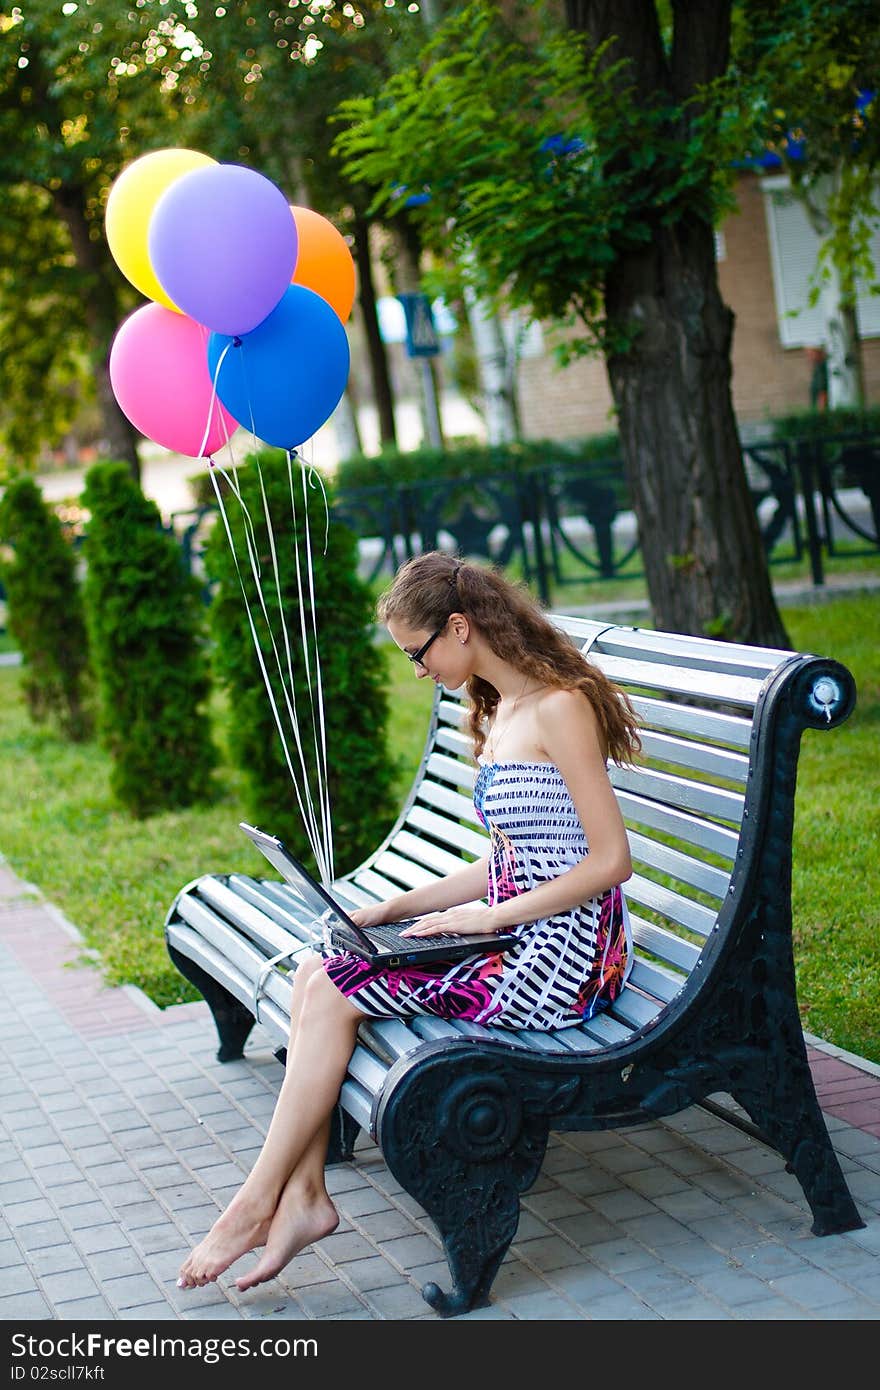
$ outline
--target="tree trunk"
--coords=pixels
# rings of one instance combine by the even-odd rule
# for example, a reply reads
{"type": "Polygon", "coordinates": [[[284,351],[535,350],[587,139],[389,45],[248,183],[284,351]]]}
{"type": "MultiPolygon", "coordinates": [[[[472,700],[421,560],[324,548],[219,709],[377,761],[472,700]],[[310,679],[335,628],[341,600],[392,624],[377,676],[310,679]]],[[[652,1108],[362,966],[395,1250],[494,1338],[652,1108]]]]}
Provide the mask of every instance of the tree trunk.
{"type": "MultiPolygon", "coordinates": [[[[749,493],[730,390],[733,317],[719,294],[712,227],[695,213],[683,210],[672,224],[656,216],[651,241],[642,249],[621,246],[605,281],[605,304],[610,333],[620,332],[631,345],[606,357],[610,384],[617,411],[622,450],[637,520],[653,619],[658,628],[782,648],[790,645],[774,599],[754,506],[749,493]]],[[[725,70],[728,61],[730,4],[675,0],[675,36],[668,60],[661,41],[655,6],[642,0],[566,0],[569,26],[586,34],[592,47],[615,38],[606,62],[629,60],[620,98],[650,106],[670,97],[680,102],[725,70]]],[[[687,132],[678,130],[669,135],[683,142],[687,132]]]]}
{"type": "MultiPolygon", "coordinates": [[[[833,254],[826,257],[822,275],[820,298],[824,321],[823,344],[826,353],[828,384],[827,408],[861,408],[864,404],[864,380],[861,347],[855,303],[844,287],[846,276],[833,254]]],[[[791,183],[791,191],[806,213],[812,229],[822,243],[832,235],[833,225],[828,209],[829,200],[840,188],[843,171],[841,167],[833,178],[822,178],[809,183],[791,183]]]]}
{"type": "Polygon", "coordinates": [[[605,287],[609,318],[639,323],[639,336],[630,351],[609,357],[608,368],[630,491],[633,498],[654,622],[657,628],[784,648],[790,645],[773,597],[754,504],[749,493],[730,393],[730,354],[733,318],[717,292],[712,229],[696,221],[658,234],[650,251],[620,258],[605,287]]]}
{"type": "Polygon", "coordinates": [[[137,445],[139,436],[117,403],[109,377],[109,353],[113,337],[119,325],[118,297],[113,291],[107,257],[101,254],[100,243],[91,239],[79,189],[62,186],[53,196],[56,210],[68,229],[77,265],[84,275],[84,316],[91,339],[97,399],[102,421],[102,452],[105,457],[127,463],[136,481],[140,482],[140,462],[137,445]]]}
{"type": "Polygon", "coordinates": [[[363,453],[363,446],[358,423],[356,390],[353,381],[350,379],[332,419],[337,445],[338,458],[341,462],[363,453]]]}
{"type": "Polygon", "coordinates": [[[358,270],[359,302],[362,312],[375,401],[378,414],[381,445],[396,445],[396,432],[393,407],[393,397],[386,353],[379,330],[375,287],[373,279],[368,219],[355,212],[353,223],[356,262],[358,270]]]}
{"type": "MultiPolygon", "coordinates": [[[[408,359],[409,375],[418,401],[424,444],[439,449],[444,446],[437,373],[434,357],[427,356],[408,359]]],[[[390,225],[398,247],[398,253],[395,259],[395,292],[399,294],[421,294],[420,254],[421,246],[413,225],[400,217],[390,225]]]]}
{"type": "Polygon", "coordinates": [[[511,359],[513,355],[505,339],[500,318],[495,310],[473,290],[465,288],[464,298],[477,365],[479,389],[489,446],[516,441],[520,437],[515,363],[511,359]]]}
{"type": "Polygon", "coordinates": [[[820,298],[824,319],[824,344],[826,352],[828,377],[828,407],[832,409],[846,407],[859,409],[864,403],[859,343],[855,307],[846,302],[842,292],[841,278],[833,262],[829,262],[820,298]]]}

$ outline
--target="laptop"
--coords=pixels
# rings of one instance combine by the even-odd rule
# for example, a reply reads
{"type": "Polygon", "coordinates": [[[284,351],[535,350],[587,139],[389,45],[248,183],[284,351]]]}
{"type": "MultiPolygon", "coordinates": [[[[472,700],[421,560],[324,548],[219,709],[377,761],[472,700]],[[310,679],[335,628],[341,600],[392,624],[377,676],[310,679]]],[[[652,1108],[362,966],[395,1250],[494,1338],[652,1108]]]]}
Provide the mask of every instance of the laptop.
{"type": "Polygon", "coordinates": [[[324,940],[330,947],[351,952],[377,966],[391,968],[440,960],[448,961],[505,950],[520,940],[513,931],[474,936],[450,933],[424,938],[407,938],[400,933],[417,918],[364,930],[354,923],[345,910],[290,852],[281,840],[243,821],[240,828],[293,889],[323,928],[324,940]]]}

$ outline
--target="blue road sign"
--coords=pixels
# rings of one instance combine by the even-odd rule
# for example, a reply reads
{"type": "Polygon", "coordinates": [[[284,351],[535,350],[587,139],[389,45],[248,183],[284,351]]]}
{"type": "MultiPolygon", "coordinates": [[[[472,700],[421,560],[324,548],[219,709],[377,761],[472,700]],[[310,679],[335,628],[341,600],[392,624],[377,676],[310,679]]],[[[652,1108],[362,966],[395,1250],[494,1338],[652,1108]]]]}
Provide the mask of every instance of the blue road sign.
{"type": "Polygon", "coordinates": [[[427,295],[416,293],[404,293],[397,296],[403,306],[406,320],[406,350],[409,357],[423,357],[437,355],[441,350],[434,322],[430,300],[427,295]]]}

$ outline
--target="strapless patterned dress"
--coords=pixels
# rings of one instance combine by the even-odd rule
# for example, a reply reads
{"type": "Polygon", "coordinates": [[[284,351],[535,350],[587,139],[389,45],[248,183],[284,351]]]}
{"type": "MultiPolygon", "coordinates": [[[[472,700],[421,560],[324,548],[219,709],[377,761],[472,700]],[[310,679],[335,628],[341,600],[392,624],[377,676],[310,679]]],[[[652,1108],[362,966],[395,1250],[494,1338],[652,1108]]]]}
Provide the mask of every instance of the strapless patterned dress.
{"type": "MultiPolygon", "coordinates": [[[[516,927],[517,944],[500,953],[486,953],[455,962],[434,962],[397,969],[377,968],[347,952],[334,951],[326,955],[323,966],[340,991],[369,1017],[432,1015],[510,1029],[551,1029],[580,1024],[617,997],[631,969],[632,951],[628,910],[619,885],[571,910],[516,927]]],[[[479,818],[490,834],[487,900],[491,906],[521,894],[575,866],[588,852],[587,840],[566,784],[559,770],[549,762],[482,762],[475,784],[474,801],[479,818]]]]}

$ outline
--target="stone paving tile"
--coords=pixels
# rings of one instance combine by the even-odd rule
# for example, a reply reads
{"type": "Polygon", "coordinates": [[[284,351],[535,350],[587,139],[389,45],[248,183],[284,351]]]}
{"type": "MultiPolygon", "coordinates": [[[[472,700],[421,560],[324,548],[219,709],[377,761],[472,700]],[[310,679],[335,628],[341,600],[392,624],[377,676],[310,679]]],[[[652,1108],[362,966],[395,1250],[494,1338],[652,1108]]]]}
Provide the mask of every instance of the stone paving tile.
{"type": "Polygon", "coordinates": [[[631,1321],[652,1320],[659,1320],[660,1315],[634,1295],[626,1291],[597,1298],[590,1308],[590,1319],[599,1322],[621,1320],[631,1321]]]}
{"type": "Polygon", "coordinates": [[[78,1321],[103,1321],[112,1319],[114,1315],[111,1307],[101,1296],[96,1297],[86,1297],[74,1299],[55,1305],[53,1316],[59,1320],[78,1321]]]}
{"type": "Polygon", "coordinates": [[[575,1266],[555,1269],[548,1272],[548,1280],[552,1287],[563,1294],[574,1303],[589,1311],[596,1299],[621,1292],[621,1283],[598,1269],[581,1263],[575,1266]]]}
{"type": "Polygon", "coordinates": [[[776,1292],[808,1309],[815,1310],[826,1309],[834,1303],[851,1300],[855,1291],[821,1271],[813,1269],[798,1273],[781,1275],[773,1279],[772,1286],[776,1292]]]}
{"type": "Polygon", "coordinates": [[[53,1316],[50,1305],[39,1292],[33,1292],[17,1293],[0,1298],[0,1321],[14,1320],[20,1322],[27,1320],[43,1320],[53,1316]]]}

